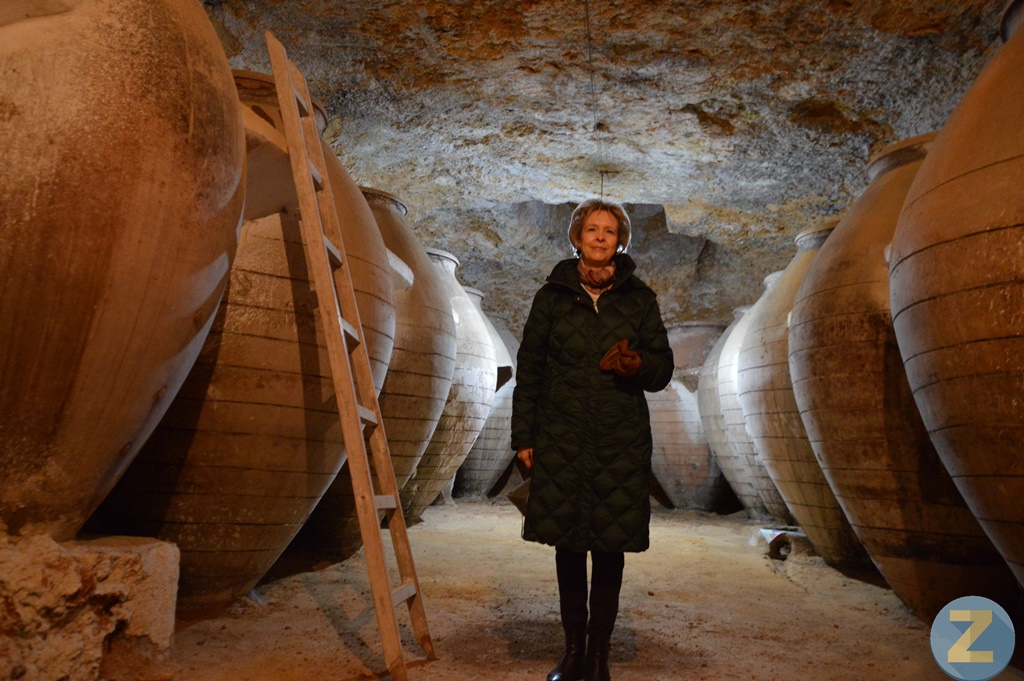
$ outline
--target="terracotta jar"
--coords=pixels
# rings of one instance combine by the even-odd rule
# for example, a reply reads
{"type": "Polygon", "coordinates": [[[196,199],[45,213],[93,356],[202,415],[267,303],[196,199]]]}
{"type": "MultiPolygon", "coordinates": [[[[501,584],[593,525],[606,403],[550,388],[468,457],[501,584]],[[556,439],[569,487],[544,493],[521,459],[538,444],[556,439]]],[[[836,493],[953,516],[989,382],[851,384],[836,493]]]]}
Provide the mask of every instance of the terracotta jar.
{"type": "Polygon", "coordinates": [[[227,292],[200,357],[165,416],[143,449],[87,526],[90,531],[158,537],[177,544],[181,552],[179,600],[190,606],[224,603],[245,595],[263,576],[293,538],[344,462],[344,447],[329,366],[296,218],[280,214],[245,223],[227,292]]]}
{"type": "MultiPolygon", "coordinates": [[[[456,354],[455,322],[444,282],[411,229],[402,220],[408,209],[399,199],[385,192],[363,187],[361,191],[369,204],[386,246],[411,270],[412,286],[396,291],[396,330],[393,351],[379,399],[379,403],[397,484],[401,488],[414,472],[437,424],[451,386],[456,354]]],[[[362,542],[347,465],[341,471],[296,538],[295,550],[334,560],[343,560],[359,549],[362,542]]]]}
{"type": "Polygon", "coordinates": [[[456,318],[457,355],[451,389],[436,429],[413,476],[402,490],[402,505],[407,518],[414,521],[438,497],[444,487],[451,481],[469,453],[487,418],[493,401],[497,379],[496,353],[484,319],[456,278],[457,258],[449,253],[428,247],[427,252],[441,276],[456,318]]]}
{"type": "MultiPolygon", "coordinates": [[[[269,191],[275,196],[258,196],[257,203],[282,206],[283,212],[245,222],[227,292],[198,362],[160,425],[91,523],[111,532],[156,536],[177,544],[181,552],[180,600],[195,605],[229,601],[248,593],[289,544],[317,503],[338,505],[333,499],[320,500],[344,463],[344,447],[326,349],[302,243],[292,182],[274,187],[264,178],[265,167],[250,160],[250,194],[269,191]]],[[[326,162],[371,363],[386,368],[394,333],[394,296],[388,257],[370,208],[331,149],[324,144],[326,162]]],[[[257,108],[280,126],[272,80],[258,74],[235,75],[244,106],[257,108]]],[[[337,494],[352,497],[347,476],[338,489],[337,494]]]]}
{"type": "Polygon", "coordinates": [[[510,463],[515,453],[511,448],[511,423],[512,395],[515,385],[513,374],[515,363],[514,353],[518,352],[518,343],[509,348],[497,329],[496,325],[482,309],[483,293],[476,289],[466,287],[466,292],[481,315],[487,327],[496,352],[498,370],[497,387],[490,411],[477,439],[456,475],[453,492],[454,496],[480,496],[490,493],[510,463]]]}
{"type": "Polygon", "coordinates": [[[1022,3],[1012,3],[1005,21],[1007,41],[985,67],[939,133],[908,192],[891,245],[890,266],[890,295],[895,331],[911,389],[938,454],[976,517],[1019,579],[1024,585],[1024,515],[1020,512],[1024,492],[1024,458],[1020,454],[1024,430],[1024,328],[1021,324],[1024,309],[1024,193],[1019,190],[1024,167],[1024,119],[1019,112],[1024,96],[1024,31],[1013,32],[1022,3]]]}
{"type": "Polygon", "coordinates": [[[705,437],[700,415],[697,392],[700,369],[723,330],[724,326],[697,322],[686,322],[668,327],[669,339],[675,359],[675,372],[666,390],[646,395],[650,415],[653,444],[652,461],[653,474],[675,508],[710,511],[715,510],[721,502],[728,485],[705,437]]]}
{"type": "Polygon", "coordinates": [[[738,376],[739,397],[754,446],[796,521],[804,531],[817,552],[832,566],[866,561],[866,556],[824,475],[808,439],[793,392],[788,359],[788,318],[796,293],[819,249],[833,229],[835,222],[805,231],[796,236],[797,253],[784,271],[768,286],[766,291],[750,312],[750,327],[740,350],[738,376]]]}
{"type": "MultiPolygon", "coordinates": [[[[286,209],[297,211],[297,202],[283,119],[278,100],[276,86],[272,77],[266,74],[245,70],[233,70],[232,74],[241,103],[246,139],[247,190],[246,194],[245,219],[250,220],[268,216],[286,209]]],[[[322,135],[327,125],[327,111],[314,97],[312,104],[317,129],[322,135]]]]}
{"type": "Polygon", "coordinates": [[[164,0],[81,0],[71,3],[24,3],[25,20],[9,17],[0,28],[0,100],[4,101],[0,132],[4,161],[0,170],[0,299],[0,526],[14,535],[50,534],[57,540],[71,539],[121,475],[163,415],[199,353],[222,294],[235,248],[245,191],[243,123],[228,64],[214,30],[199,3],[164,0]]]}
{"type": "Polygon", "coordinates": [[[751,518],[766,519],[770,517],[754,483],[754,474],[748,457],[737,457],[729,443],[728,432],[720,390],[721,381],[720,374],[721,358],[726,345],[741,323],[749,308],[744,306],[734,311],[734,319],[716,342],[702,366],[698,387],[698,402],[702,425],[710,448],[723,474],[736,496],[751,518]]]}
{"type": "MultiPolygon", "coordinates": [[[[396,324],[395,297],[391,261],[369,204],[331,147],[321,137],[319,141],[327,164],[328,177],[356,294],[357,304],[376,390],[379,394],[384,381],[393,348],[396,324]]],[[[285,210],[297,212],[297,203],[274,81],[270,76],[250,71],[233,71],[234,78],[243,107],[248,147],[248,188],[246,198],[246,218],[251,219],[285,210]]],[[[314,99],[314,113],[321,133],[327,124],[327,111],[314,99]]]]}
{"type": "MultiPolygon", "coordinates": [[[[786,524],[792,524],[793,519],[782,497],[778,491],[753,443],[739,397],[738,377],[740,352],[751,325],[754,305],[742,318],[725,344],[719,362],[719,392],[726,429],[727,441],[733,457],[744,459],[751,476],[751,481],[767,512],[774,519],[786,524]]],[[[766,288],[780,273],[776,273],[765,278],[766,288]]]]}
{"type": "Polygon", "coordinates": [[[949,601],[971,594],[1002,598],[1017,588],[1013,576],[980,528],[936,454],[913,401],[896,344],[889,311],[889,282],[884,250],[891,240],[906,193],[935,135],[931,134],[898,143],[882,151],[867,167],[869,185],[839,223],[812,263],[794,301],[789,330],[789,362],[795,396],[814,452],[842,508],[867,551],[896,594],[918,615],[929,622],[949,601]]]}

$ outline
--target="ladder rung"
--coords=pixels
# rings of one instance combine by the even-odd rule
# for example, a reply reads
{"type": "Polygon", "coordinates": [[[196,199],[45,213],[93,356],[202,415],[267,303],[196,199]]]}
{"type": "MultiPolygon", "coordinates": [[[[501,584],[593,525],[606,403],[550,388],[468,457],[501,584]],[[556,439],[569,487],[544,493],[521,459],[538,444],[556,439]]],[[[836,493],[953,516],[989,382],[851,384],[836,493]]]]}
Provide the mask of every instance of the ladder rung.
{"type": "Polygon", "coordinates": [[[374,505],[377,510],[388,510],[397,508],[397,503],[394,495],[374,495],[374,505]]]}
{"type": "Polygon", "coordinates": [[[392,599],[393,605],[397,607],[400,604],[412,599],[417,593],[415,582],[406,582],[392,590],[392,599]]]}
{"type": "Polygon", "coordinates": [[[350,352],[359,346],[360,342],[359,334],[357,329],[343,317],[338,316],[345,337],[346,343],[350,352]]]}
{"type": "Polygon", "coordinates": [[[321,191],[324,186],[324,182],[320,173],[312,163],[307,161],[308,168],[316,191],[321,191]]]}
{"type": "Polygon", "coordinates": [[[362,405],[356,405],[360,420],[363,424],[365,426],[372,428],[378,426],[378,420],[375,412],[372,410],[362,405]]]}
{"type": "Polygon", "coordinates": [[[311,112],[308,104],[293,83],[292,88],[293,94],[296,101],[300,116],[304,117],[309,116],[311,112]]]}
{"type": "Polygon", "coordinates": [[[340,267],[342,264],[342,257],[339,249],[325,234],[323,240],[325,247],[332,262],[335,267],[340,267]]]}

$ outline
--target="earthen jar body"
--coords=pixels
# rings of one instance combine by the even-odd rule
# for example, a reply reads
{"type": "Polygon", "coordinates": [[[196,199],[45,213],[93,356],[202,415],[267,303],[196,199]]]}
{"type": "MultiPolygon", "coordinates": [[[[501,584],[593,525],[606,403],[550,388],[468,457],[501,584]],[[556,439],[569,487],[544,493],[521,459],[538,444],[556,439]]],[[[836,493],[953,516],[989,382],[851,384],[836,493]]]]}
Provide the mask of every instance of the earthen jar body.
{"type": "Polygon", "coordinates": [[[88,525],[89,530],[157,537],[177,544],[181,552],[179,599],[190,606],[223,603],[242,597],[252,589],[294,537],[344,463],[344,446],[329,363],[295,214],[280,213],[245,223],[227,292],[198,361],[155,432],[88,525]]]}
{"type": "MultiPolygon", "coordinates": [[[[370,207],[385,244],[412,272],[412,286],[395,290],[396,324],[393,352],[378,400],[397,484],[401,488],[413,473],[436,426],[450,388],[455,365],[455,328],[451,307],[444,284],[419,241],[403,220],[408,209],[394,196],[378,190],[360,188],[370,207]]],[[[344,466],[292,544],[294,552],[342,561],[360,548],[362,541],[348,467],[344,466]]]]}
{"type": "MultiPolygon", "coordinates": [[[[232,74],[241,104],[246,137],[246,160],[247,170],[245,220],[251,220],[268,216],[286,209],[295,210],[298,202],[295,190],[282,113],[278,102],[276,85],[272,77],[266,74],[245,70],[233,70],[232,74]]],[[[312,99],[313,113],[317,129],[322,134],[328,125],[327,112],[317,100],[312,99]]]]}
{"type": "Polygon", "coordinates": [[[652,471],[675,508],[710,511],[715,510],[721,501],[728,485],[706,439],[701,421],[697,392],[700,368],[724,329],[721,325],[688,322],[668,327],[669,338],[675,360],[675,368],[672,380],[664,391],[646,394],[650,415],[653,445],[652,460],[652,471]]]}
{"type": "Polygon", "coordinates": [[[489,493],[505,471],[515,454],[511,449],[511,403],[515,382],[514,377],[515,355],[518,351],[518,342],[511,348],[499,333],[497,325],[482,309],[482,292],[471,288],[465,288],[467,293],[485,322],[496,351],[498,373],[497,386],[491,408],[479,435],[457,474],[454,487],[454,496],[481,496],[489,493]]]}
{"type": "Polygon", "coordinates": [[[1024,193],[1020,189],[1024,168],[1024,118],[1019,114],[1024,95],[1024,32],[1016,31],[987,64],[939,133],[909,190],[892,242],[890,258],[890,297],[895,331],[910,387],[937,452],[976,517],[1014,571],[1019,582],[1024,583],[1024,459],[1021,454],[1024,431],[1024,328],[1024,193]]]}
{"type": "MultiPolygon", "coordinates": [[[[375,389],[379,393],[383,384],[393,349],[396,323],[395,294],[388,254],[372,211],[364,196],[330,146],[320,137],[319,142],[325,158],[329,181],[350,270],[375,389]]],[[[276,88],[270,76],[248,71],[234,71],[234,79],[243,107],[249,151],[247,161],[249,169],[246,202],[246,219],[275,213],[280,210],[297,211],[297,204],[276,88]]],[[[326,113],[314,99],[314,111],[320,131],[327,125],[326,113]]]]}
{"type": "Polygon", "coordinates": [[[796,295],[789,328],[789,360],[794,392],[813,450],[848,520],[878,569],[904,603],[928,622],[950,601],[971,594],[1002,598],[1015,589],[1015,580],[962,499],[931,444],[907,383],[890,318],[888,268],[884,252],[892,237],[905,196],[935,133],[908,140],[883,150],[868,167],[869,186],[848,211],[818,253],[796,295]]]}
{"type": "MultiPolygon", "coordinates": [[[[270,568],[317,504],[332,504],[321,498],[344,462],[344,448],[316,297],[312,294],[291,177],[276,186],[267,180],[267,167],[249,158],[249,195],[258,204],[279,206],[283,211],[245,222],[230,285],[203,353],[170,410],[97,516],[107,531],[154,536],[176,543],[181,551],[180,599],[191,604],[226,602],[245,595],[270,568]]],[[[390,357],[394,318],[393,292],[387,254],[369,207],[331,149],[321,141],[372,367],[385,366],[390,357]]],[[[255,108],[276,127],[263,132],[265,145],[273,144],[282,124],[273,83],[267,76],[235,73],[236,83],[244,108],[255,108]]],[[[351,497],[351,486],[347,478],[338,493],[351,497]]],[[[383,380],[383,371],[375,371],[375,390],[383,380]]],[[[247,139],[253,137],[247,115],[247,139]]]]}
{"type": "MultiPolygon", "coordinates": [[[[726,447],[724,424],[718,392],[717,369],[722,347],[741,315],[737,310],[734,319],[725,329],[715,342],[701,366],[699,371],[697,397],[702,427],[706,440],[717,465],[722,468],[721,459],[726,447]]],[[[723,468],[723,475],[732,488],[733,473],[723,468]]]]}
{"type": "Polygon", "coordinates": [[[789,524],[793,521],[790,512],[778,491],[753,443],[739,398],[738,386],[739,354],[751,325],[751,316],[755,303],[739,322],[723,348],[719,363],[719,391],[726,431],[727,443],[734,459],[745,461],[750,474],[750,480],[768,515],[780,522],[789,524]]]}
{"type": "Polygon", "coordinates": [[[451,388],[435,431],[413,476],[401,491],[403,509],[408,519],[416,519],[438,497],[442,490],[453,478],[478,437],[490,411],[494,396],[497,377],[496,352],[484,320],[456,277],[457,259],[450,253],[428,248],[427,252],[441,276],[456,318],[457,353],[451,388]]]}
{"type": "Polygon", "coordinates": [[[739,327],[749,308],[743,307],[734,311],[734,320],[718,339],[702,366],[698,387],[698,403],[705,436],[714,456],[728,483],[750,517],[757,519],[766,519],[771,516],[767,511],[754,483],[754,474],[748,457],[737,457],[730,445],[721,392],[721,359],[727,344],[739,327]]]}
{"type": "Polygon", "coordinates": [[[27,19],[8,18],[0,28],[0,94],[6,113],[0,117],[0,144],[6,161],[0,169],[0,260],[5,282],[0,289],[0,477],[0,522],[10,534],[49,534],[60,541],[72,538],[123,472],[164,413],[198,355],[221,297],[236,244],[245,190],[243,125],[227,59],[199,3],[164,0],[82,0],[68,3],[21,3],[27,19]]]}
{"type": "Polygon", "coordinates": [[[818,553],[832,566],[866,561],[866,555],[826,479],[809,441],[794,396],[788,361],[788,318],[796,293],[817,253],[834,227],[834,222],[823,228],[814,228],[796,236],[797,252],[787,267],[768,288],[750,312],[750,328],[740,351],[738,376],[739,396],[754,445],[792,514],[818,553]]]}
{"type": "Polygon", "coordinates": [[[384,192],[362,188],[376,218],[386,245],[413,271],[413,285],[396,295],[397,321],[394,352],[380,397],[380,403],[397,482],[401,488],[412,475],[435,429],[450,391],[457,349],[455,320],[444,280],[419,240],[403,220],[408,209],[398,199],[384,192]]]}

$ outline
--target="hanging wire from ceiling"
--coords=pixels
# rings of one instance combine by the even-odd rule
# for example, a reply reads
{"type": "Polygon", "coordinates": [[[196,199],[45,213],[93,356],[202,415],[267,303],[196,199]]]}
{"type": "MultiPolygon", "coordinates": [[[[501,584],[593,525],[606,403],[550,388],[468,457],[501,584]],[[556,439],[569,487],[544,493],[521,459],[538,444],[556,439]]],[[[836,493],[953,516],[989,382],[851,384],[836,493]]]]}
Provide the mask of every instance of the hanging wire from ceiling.
{"type": "Polygon", "coordinates": [[[589,72],[590,96],[590,105],[593,122],[593,134],[597,148],[598,170],[600,178],[600,197],[604,199],[604,181],[606,173],[602,140],[600,135],[595,78],[595,71],[593,61],[593,43],[591,27],[590,0],[584,0],[585,12],[587,47],[587,56],[589,72]]]}

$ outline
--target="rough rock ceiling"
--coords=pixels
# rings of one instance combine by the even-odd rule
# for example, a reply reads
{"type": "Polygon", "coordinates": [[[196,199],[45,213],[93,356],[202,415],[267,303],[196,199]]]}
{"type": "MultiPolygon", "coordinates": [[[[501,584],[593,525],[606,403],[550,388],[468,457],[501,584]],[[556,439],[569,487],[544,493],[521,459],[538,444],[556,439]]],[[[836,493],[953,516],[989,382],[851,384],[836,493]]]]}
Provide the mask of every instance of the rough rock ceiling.
{"type": "Polygon", "coordinates": [[[357,181],[398,194],[410,207],[409,221],[425,244],[454,252],[461,260],[460,280],[487,293],[483,306],[519,329],[533,294],[554,262],[569,255],[564,230],[572,203],[600,192],[628,204],[634,221],[634,253],[644,278],[658,291],[666,321],[727,320],[733,307],[755,301],[764,275],[784,266],[794,251],[792,236],[845,209],[864,187],[867,158],[891,142],[939,128],[997,45],[1002,0],[582,0],[567,2],[479,0],[374,2],[359,0],[205,0],[234,67],[269,72],[262,34],[268,28],[283,40],[332,118],[327,137],[357,181]]]}

